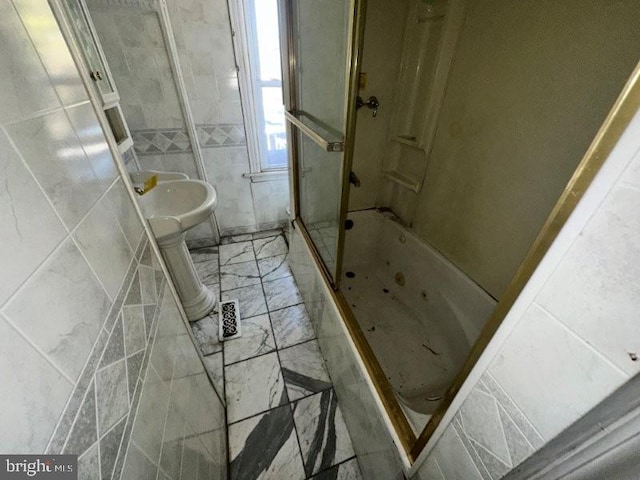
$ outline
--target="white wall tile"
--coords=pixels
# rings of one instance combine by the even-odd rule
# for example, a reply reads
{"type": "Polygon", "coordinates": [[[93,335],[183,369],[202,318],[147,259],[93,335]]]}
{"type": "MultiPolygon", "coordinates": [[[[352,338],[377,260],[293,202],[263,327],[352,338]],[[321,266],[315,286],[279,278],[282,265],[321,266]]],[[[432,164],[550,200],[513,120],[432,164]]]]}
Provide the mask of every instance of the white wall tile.
{"type": "Polygon", "coordinates": [[[625,172],[622,177],[622,181],[626,182],[640,188],[640,150],[635,154],[631,163],[625,172]]]}
{"type": "Polygon", "coordinates": [[[564,326],[535,304],[529,309],[489,368],[489,371],[546,440],[550,439],[571,423],[583,415],[603,398],[627,380],[627,376],[586,343],[574,335],[564,326]]]}
{"type": "Polygon", "coordinates": [[[100,195],[100,191],[95,189],[97,178],[71,125],[65,111],[60,111],[5,127],[8,133],[54,205],[58,213],[69,229],[73,228],[88,211],[100,195]]]}
{"type": "Polygon", "coordinates": [[[219,105],[219,116],[218,121],[220,122],[239,123],[243,122],[243,113],[241,103],[239,100],[222,100],[219,105]]]}
{"type": "Polygon", "coordinates": [[[440,468],[443,475],[446,480],[482,480],[482,477],[465,448],[458,434],[451,424],[447,429],[436,446],[433,454],[440,468]]]}
{"type": "Polygon", "coordinates": [[[107,194],[107,200],[121,227],[132,250],[136,251],[137,247],[142,235],[144,228],[142,222],[136,212],[132,201],[127,192],[121,179],[119,179],[111,188],[107,194]]]}
{"type": "Polygon", "coordinates": [[[158,462],[162,443],[163,422],[158,421],[158,418],[165,419],[170,395],[170,381],[162,380],[151,367],[146,376],[144,388],[139,407],[138,413],[132,434],[132,439],[145,453],[145,454],[156,462],[158,462]]]}
{"type": "Polygon", "coordinates": [[[0,221],[3,226],[0,230],[0,265],[2,265],[2,279],[0,283],[0,305],[4,302],[9,296],[31,273],[62,240],[66,234],[63,226],[33,178],[11,145],[4,132],[0,130],[0,179],[0,221]]]}
{"type": "Polygon", "coordinates": [[[149,480],[157,478],[158,469],[158,465],[150,461],[147,455],[137,445],[132,442],[128,448],[126,460],[121,478],[125,480],[144,479],[149,479],[149,480]]]}
{"type": "Polygon", "coordinates": [[[249,171],[248,158],[246,147],[234,147],[230,148],[221,148],[203,149],[205,167],[209,180],[215,188],[218,194],[218,205],[215,210],[215,214],[219,221],[222,228],[227,228],[243,226],[252,226],[256,223],[250,186],[250,180],[241,176],[249,171]]]}
{"type": "Polygon", "coordinates": [[[460,419],[465,432],[472,438],[496,456],[506,464],[510,464],[510,459],[508,447],[500,419],[500,416],[497,403],[491,395],[478,389],[474,389],[468,397],[460,411],[460,419]]]}
{"type": "Polygon", "coordinates": [[[117,423],[129,411],[129,403],[126,362],[123,359],[96,372],[96,391],[98,422],[98,431],[99,435],[103,435],[117,423]]]}
{"type": "Polygon", "coordinates": [[[0,378],[2,378],[2,415],[0,415],[0,449],[6,453],[43,453],[49,438],[53,431],[60,412],[73,388],[72,384],[39,353],[0,315],[0,350],[2,357],[0,364],[0,378]]]}
{"type": "Polygon", "coordinates": [[[190,401],[188,409],[191,413],[189,420],[194,432],[201,433],[216,431],[220,432],[225,422],[225,415],[224,410],[216,397],[212,393],[211,384],[204,370],[203,372],[197,375],[193,375],[189,377],[192,381],[190,401]]]}
{"type": "Polygon", "coordinates": [[[236,101],[240,101],[240,94],[237,75],[227,77],[223,77],[217,74],[217,83],[220,94],[220,100],[236,101]]]}
{"type": "Polygon", "coordinates": [[[176,171],[184,173],[190,178],[195,179],[199,178],[195,162],[194,154],[190,152],[189,153],[171,154],[166,154],[161,157],[162,171],[176,171]]]}
{"type": "Polygon", "coordinates": [[[74,244],[67,239],[60,248],[36,271],[19,291],[6,305],[3,312],[15,326],[47,355],[54,364],[73,380],[77,378],[105,320],[112,303],[74,244]]]}
{"type": "Polygon", "coordinates": [[[108,200],[104,199],[98,203],[79,225],[73,235],[80,249],[98,276],[100,281],[110,297],[114,299],[118,292],[133,256],[133,252],[128,243],[113,213],[106,204],[108,200]]]}
{"type": "Polygon", "coordinates": [[[2,1],[0,5],[0,31],[2,35],[2,47],[0,51],[0,63],[3,67],[0,76],[0,124],[17,120],[60,105],[59,100],[53,87],[26,31],[11,1],[2,1]]]}
{"type": "Polygon", "coordinates": [[[87,94],[78,71],[54,16],[49,6],[40,0],[12,0],[45,67],[52,83],[63,105],[69,105],[86,100],[87,94]]]}
{"type": "Polygon", "coordinates": [[[95,188],[99,193],[103,193],[111,185],[118,175],[115,162],[112,157],[102,129],[99,123],[92,105],[89,102],[74,108],[68,108],[67,114],[78,138],[90,163],[96,178],[95,188]]]}
{"type": "Polygon", "coordinates": [[[288,180],[285,176],[282,180],[277,180],[252,183],[251,186],[255,210],[256,221],[258,225],[280,221],[285,222],[289,219],[286,211],[289,201],[289,184],[288,180]]]}
{"type": "Polygon", "coordinates": [[[630,354],[640,354],[640,339],[629,333],[637,330],[640,286],[640,234],[640,190],[618,186],[609,195],[555,271],[537,299],[538,303],[628,374],[632,375],[640,371],[640,362],[631,360],[630,354]]]}
{"type": "Polygon", "coordinates": [[[415,477],[413,477],[413,480],[445,480],[436,461],[434,456],[430,456],[419,469],[415,477]]]}
{"type": "Polygon", "coordinates": [[[187,241],[194,240],[200,240],[211,239],[213,242],[214,235],[212,225],[208,220],[197,225],[193,228],[188,231],[187,236],[187,241]]]}
{"type": "MultiPolygon", "coordinates": [[[[112,303],[96,276],[114,297],[144,231],[121,179],[114,183],[116,171],[95,115],[82,84],[78,90],[78,73],[48,7],[42,0],[15,0],[33,37],[28,37],[10,1],[0,3],[0,62],[5,68],[0,73],[0,123],[11,122],[0,133],[0,217],[6,228],[0,230],[2,277],[0,284],[0,306],[10,296],[0,315],[0,375],[3,379],[2,400],[3,413],[0,417],[0,450],[9,453],[43,453],[60,417],[64,414],[49,446],[53,454],[62,449],[72,425],[108,337],[102,326],[112,303]],[[55,92],[33,47],[32,40],[57,87],[55,92]],[[78,103],[66,113],[60,107],[56,92],[65,104],[78,103]],[[86,259],[71,238],[66,237],[71,230],[86,259]],[[66,224],[67,232],[51,204],[66,224]],[[85,364],[89,370],[78,377],[85,364]],[[36,179],[43,185],[44,195],[36,179]]],[[[190,399],[180,397],[181,411],[192,411],[199,415],[190,422],[214,430],[200,436],[209,451],[208,461],[225,475],[224,410],[210,386],[200,364],[201,380],[190,399]]],[[[100,371],[98,385],[98,409],[102,432],[121,418],[133,405],[128,404],[138,375],[126,370],[122,360],[100,371]]],[[[191,344],[170,291],[166,289],[158,321],[164,325],[159,338],[175,338],[179,330],[191,344]]],[[[148,430],[155,441],[162,442],[165,415],[157,404],[146,402],[139,424],[154,423],[148,430]]],[[[99,450],[94,446],[81,458],[85,478],[99,478],[100,454],[105,475],[104,438],[99,450]]],[[[168,399],[169,381],[161,383],[165,390],[146,387],[155,398],[168,399]]],[[[155,287],[144,291],[144,299],[156,302],[155,287]]],[[[167,450],[174,436],[168,430],[165,445],[167,450]]],[[[142,357],[128,359],[132,368],[142,357]]],[[[96,418],[80,418],[80,423],[89,423],[96,418]]],[[[195,355],[194,345],[184,345],[195,355]]],[[[152,367],[151,380],[158,378],[152,367]]],[[[123,465],[116,465],[117,477],[123,465]]],[[[156,466],[147,460],[154,473],[156,466]]]]}

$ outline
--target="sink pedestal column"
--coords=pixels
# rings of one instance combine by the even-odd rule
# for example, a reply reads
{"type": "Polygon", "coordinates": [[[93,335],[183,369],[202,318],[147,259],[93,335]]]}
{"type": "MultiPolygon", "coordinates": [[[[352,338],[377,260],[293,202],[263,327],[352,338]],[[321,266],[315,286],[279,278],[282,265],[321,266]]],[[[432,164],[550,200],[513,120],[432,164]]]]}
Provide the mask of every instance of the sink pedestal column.
{"type": "Polygon", "coordinates": [[[189,321],[195,321],[204,317],[212,311],[216,304],[216,297],[213,291],[203,285],[198,276],[185,242],[186,232],[158,243],[160,249],[176,288],[189,321]]]}

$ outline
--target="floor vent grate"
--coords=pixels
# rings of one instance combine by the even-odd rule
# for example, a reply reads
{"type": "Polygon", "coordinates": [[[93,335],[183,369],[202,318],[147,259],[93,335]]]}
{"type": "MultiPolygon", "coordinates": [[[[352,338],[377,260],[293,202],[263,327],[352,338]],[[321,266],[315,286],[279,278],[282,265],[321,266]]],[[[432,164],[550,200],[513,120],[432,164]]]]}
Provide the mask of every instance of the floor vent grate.
{"type": "Polygon", "coordinates": [[[228,300],[220,303],[219,316],[219,340],[222,341],[230,340],[241,336],[241,329],[239,308],[239,304],[238,300],[228,300]]]}

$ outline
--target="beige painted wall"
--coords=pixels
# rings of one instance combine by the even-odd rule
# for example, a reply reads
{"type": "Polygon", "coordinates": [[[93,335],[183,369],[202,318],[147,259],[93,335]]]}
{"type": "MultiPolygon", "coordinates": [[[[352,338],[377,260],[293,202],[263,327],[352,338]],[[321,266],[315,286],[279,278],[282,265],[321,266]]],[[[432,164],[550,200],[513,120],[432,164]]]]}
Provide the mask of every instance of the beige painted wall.
{"type": "Polygon", "coordinates": [[[482,0],[468,2],[466,16],[455,56],[422,192],[411,201],[416,205],[396,205],[413,216],[407,219],[418,232],[493,295],[500,297],[640,56],[640,3],[630,0],[603,3],[592,0],[580,2],[482,0]]]}
{"type": "Polygon", "coordinates": [[[367,86],[359,92],[364,101],[374,94],[380,102],[376,118],[366,106],[358,111],[353,164],[352,170],[357,174],[361,181],[361,187],[350,189],[349,211],[374,208],[380,187],[383,161],[387,146],[386,134],[393,110],[394,97],[402,46],[402,37],[409,0],[398,0],[391,2],[384,0],[368,0],[367,6],[366,22],[362,66],[362,72],[367,73],[367,86]]]}

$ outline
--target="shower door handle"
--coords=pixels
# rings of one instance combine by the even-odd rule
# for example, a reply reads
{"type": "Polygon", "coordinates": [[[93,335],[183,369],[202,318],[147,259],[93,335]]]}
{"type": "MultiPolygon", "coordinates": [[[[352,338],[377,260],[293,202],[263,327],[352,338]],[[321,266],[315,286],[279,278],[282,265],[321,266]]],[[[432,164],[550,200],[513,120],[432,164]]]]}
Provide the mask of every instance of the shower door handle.
{"type": "Polygon", "coordinates": [[[297,127],[304,134],[328,152],[342,152],[344,149],[344,141],[341,139],[331,139],[337,135],[319,125],[308,115],[301,111],[289,111],[285,113],[285,117],[289,122],[297,127]]]}

